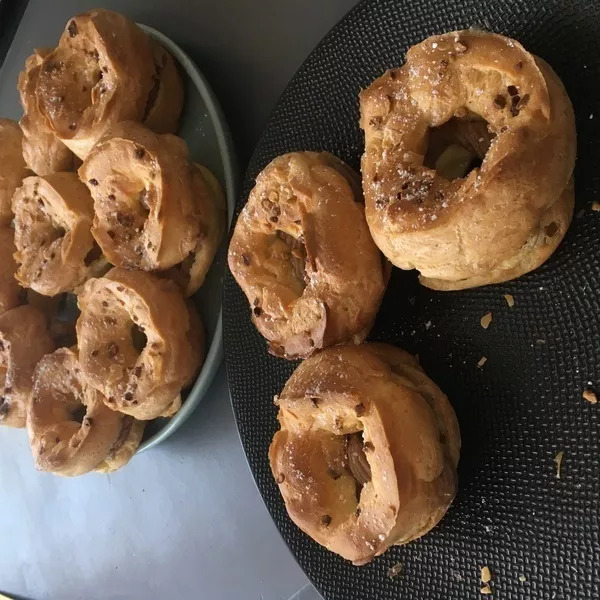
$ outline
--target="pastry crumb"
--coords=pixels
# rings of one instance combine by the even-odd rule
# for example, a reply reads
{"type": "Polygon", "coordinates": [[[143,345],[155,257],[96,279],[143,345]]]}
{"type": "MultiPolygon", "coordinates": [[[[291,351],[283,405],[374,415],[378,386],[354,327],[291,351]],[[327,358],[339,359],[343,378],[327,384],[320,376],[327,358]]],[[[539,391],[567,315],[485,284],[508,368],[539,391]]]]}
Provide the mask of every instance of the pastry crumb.
{"type": "Polygon", "coordinates": [[[393,579],[395,577],[402,573],[403,569],[403,563],[399,562],[394,565],[388,569],[388,576],[393,579]]]}
{"type": "Polygon", "coordinates": [[[492,321],[492,314],[493,313],[489,312],[483,316],[480,321],[481,325],[484,329],[487,329],[492,321]]]}
{"type": "Polygon", "coordinates": [[[477,365],[478,367],[482,367],[487,361],[487,359],[484,355],[478,362],[477,365]]]}
{"type": "Polygon", "coordinates": [[[526,577],[524,575],[520,575],[519,577],[519,581],[522,583],[526,581],[526,577]]]}
{"type": "Polygon", "coordinates": [[[592,208],[593,211],[600,211],[600,202],[596,201],[594,201],[591,208],[592,208]]]}
{"type": "Polygon", "coordinates": [[[484,595],[488,595],[492,594],[492,592],[491,587],[487,584],[480,588],[480,593],[484,595]]]}
{"type": "Polygon", "coordinates": [[[490,570],[488,566],[485,566],[481,568],[481,581],[486,584],[490,582],[492,578],[492,575],[490,570]]]}
{"type": "Polygon", "coordinates": [[[596,404],[597,402],[597,397],[595,393],[592,389],[588,388],[585,388],[583,392],[582,397],[591,404],[596,404]]]}
{"type": "Polygon", "coordinates": [[[504,294],[504,297],[507,303],[507,304],[510,308],[514,307],[514,303],[515,304],[513,295],[509,294],[504,294]]]}
{"type": "Polygon", "coordinates": [[[564,453],[565,452],[561,450],[556,455],[554,460],[556,464],[556,477],[557,479],[561,479],[561,472],[562,464],[564,453]]]}

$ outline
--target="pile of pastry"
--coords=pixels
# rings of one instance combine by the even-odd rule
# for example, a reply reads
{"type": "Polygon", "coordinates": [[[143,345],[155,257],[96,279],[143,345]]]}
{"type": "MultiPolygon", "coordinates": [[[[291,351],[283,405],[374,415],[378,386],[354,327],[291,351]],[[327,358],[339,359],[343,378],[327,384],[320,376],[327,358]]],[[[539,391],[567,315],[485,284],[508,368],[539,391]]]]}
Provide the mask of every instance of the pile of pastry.
{"type": "Polygon", "coordinates": [[[189,297],[201,287],[225,228],[225,199],[217,181],[205,167],[192,163],[185,141],[175,135],[183,103],[183,86],[176,64],[167,51],[130,20],[115,12],[96,10],[71,18],[55,48],[37,50],[28,59],[17,83],[24,112],[19,124],[0,118],[0,244],[3,254],[0,273],[0,424],[27,428],[36,468],[72,477],[91,471],[112,471],[124,465],[137,450],[147,420],[174,415],[182,405],[181,391],[192,384],[204,359],[204,328],[189,297]]]}
{"type": "Polygon", "coordinates": [[[420,271],[420,283],[435,290],[459,290],[513,279],[540,266],[555,250],[571,222],[574,202],[572,176],[577,145],[573,109],[562,83],[548,64],[525,50],[517,41],[487,32],[461,31],[431,37],[411,48],[402,67],[389,70],[360,93],[360,125],[366,137],[361,167],[362,178],[337,158],[325,152],[296,152],[275,158],[260,174],[236,225],[229,249],[229,267],[249,300],[252,319],[273,354],[288,359],[304,359],[277,398],[280,427],[270,447],[270,465],[291,519],[314,540],[356,564],[364,564],[393,545],[406,543],[430,531],[444,515],[456,494],[461,433],[449,401],[410,354],[387,344],[363,343],[378,312],[391,266],[420,271]]]}

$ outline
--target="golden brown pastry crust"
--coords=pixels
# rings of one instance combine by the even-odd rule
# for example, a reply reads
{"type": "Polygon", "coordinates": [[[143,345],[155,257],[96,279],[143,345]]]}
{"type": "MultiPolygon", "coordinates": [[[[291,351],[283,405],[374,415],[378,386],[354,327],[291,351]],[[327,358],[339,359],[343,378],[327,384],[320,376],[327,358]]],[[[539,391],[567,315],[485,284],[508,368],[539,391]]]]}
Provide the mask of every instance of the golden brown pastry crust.
{"type": "Polygon", "coordinates": [[[148,273],[114,268],[104,278],[88,280],[78,298],[81,314],[77,322],[77,331],[80,359],[84,375],[88,383],[103,394],[109,407],[142,420],[153,419],[172,409],[172,404],[183,387],[191,382],[203,359],[203,334],[196,316],[192,315],[175,284],[148,273]]]}
{"type": "Polygon", "coordinates": [[[275,435],[269,453],[271,468],[293,521],[317,542],[358,565],[366,563],[393,545],[406,543],[425,534],[435,526],[446,512],[456,492],[456,469],[460,448],[460,434],[454,412],[446,397],[425,374],[415,359],[406,352],[385,344],[366,344],[359,346],[339,346],[327,349],[304,361],[291,376],[277,401],[281,428],[275,435]]]}
{"type": "Polygon", "coordinates": [[[212,264],[226,228],[227,212],[225,195],[216,177],[205,167],[194,163],[192,173],[194,198],[197,205],[200,222],[200,229],[199,238],[195,250],[183,261],[168,271],[167,275],[180,286],[186,296],[191,296],[201,287],[212,264]]]}
{"type": "Polygon", "coordinates": [[[380,303],[385,287],[380,255],[368,231],[358,185],[353,187],[356,176],[351,169],[329,153],[296,152],[275,158],[260,174],[246,204],[239,217],[230,243],[228,259],[231,271],[249,300],[255,325],[268,342],[271,353],[288,358],[306,357],[321,348],[344,341],[362,342],[370,329],[380,303]]]}
{"type": "Polygon", "coordinates": [[[1,391],[0,400],[0,424],[15,427],[25,427],[27,408],[33,383],[32,379],[35,367],[40,359],[47,353],[52,352],[54,346],[47,329],[45,318],[41,312],[30,306],[19,306],[0,315],[0,387],[1,391]]]}
{"type": "Polygon", "coordinates": [[[17,123],[8,119],[0,118],[0,226],[9,225],[13,217],[11,206],[11,199],[16,189],[21,185],[21,181],[27,176],[28,172],[22,153],[22,133],[17,123]]]}
{"type": "Polygon", "coordinates": [[[573,110],[561,81],[545,62],[527,52],[518,42],[495,34],[472,31],[460,31],[430,38],[408,50],[405,66],[388,71],[360,94],[361,126],[365,132],[365,152],[362,163],[367,220],[375,242],[390,261],[401,269],[419,269],[423,285],[436,289],[462,289],[515,278],[543,264],[561,241],[572,217],[573,198],[571,180],[577,146],[573,110]],[[465,176],[450,180],[425,164],[428,158],[430,129],[451,124],[461,127],[477,155],[484,156],[482,165],[465,176]]]}
{"type": "Polygon", "coordinates": [[[14,230],[9,227],[4,227],[0,226],[0,248],[2,252],[2,259],[0,262],[0,315],[5,312],[20,305],[22,301],[20,297],[22,290],[15,278],[15,274],[17,267],[13,255],[16,250],[14,243],[14,230]]]}
{"type": "Polygon", "coordinates": [[[131,21],[119,13],[105,10],[93,10],[73,17],[68,23],[56,49],[44,58],[39,75],[36,90],[38,106],[46,121],[48,128],[83,160],[96,142],[110,126],[124,120],[142,120],[153,84],[155,69],[152,45],[147,35],[131,21]]]}
{"type": "Polygon", "coordinates": [[[122,414],[112,411],[105,405],[99,392],[88,386],[83,378],[76,352],[67,348],[61,348],[43,358],[35,369],[32,397],[28,408],[27,425],[31,447],[37,469],[65,476],[77,476],[98,468],[104,471],[104,464],[117,442],[123,443],[120,439],[125,418],[122,414]]]}
{"type": "Polygon", "coordinates": [[[25,68],[19,75],[18,89],[24,114],[19,123],[23,133],[22,148],[23,157],[28,168],[38,175],[47,175],[55,172],[72,170],[75,165],[76,157],[52,132],[48,127],[43,116],[38,107],[36,92],[36,88],[41,65],[45,57],[52,52],[51,48],[35,49],[33,54],[26,59],[25,68]]]}
{"type": "Polygon", "coordinates": [[[160,134],[171,133],[176,133],[183,104],[184,95],[182,82],[175,62],[171,55],[155,40],[151,40],[154,60],[154,73],[152,81],[152,86],[147,101],[143,121],[144,125],[153,131],[160,134]]]}
{"type": "Polygon", "coordinates": [[[104,460],[93,471],[104,473],[114,472],[129,462],[129,461],[135,453],[142,439],[145,427],[145,422],[139,421],[126,414],[121,421],[121,429],[118,437],[113,444],[104,460]]]}
{"type": "Polygon", "coordinates": [[[86,188],[79,180],[75,173],[57,173],[41,177],[27,177],[13,196],[13,210],[15,214],[15,243],[17,250],[14,257],[18,265],[16,277],[23,287],[29,287],[41,294],[52,296],[62,292],[73,290],[88,278],[104,270],[106,263],[95,243],[90,230],[93,216],[92,200],[86,188]]]}
{"type": "Polygon", "coordinates": [[[147,270],[167,269],[181,261],[197,246],[199,231],[199,218],[192,185],[192,171],[185,142],[172,134],[158,135],[138,123],[124,122],[112,128],[90,153],[79,170],[79,177],[86,183],[94,200],[94,221],[92,233],[109,261],[117,266],[147,270]]]}

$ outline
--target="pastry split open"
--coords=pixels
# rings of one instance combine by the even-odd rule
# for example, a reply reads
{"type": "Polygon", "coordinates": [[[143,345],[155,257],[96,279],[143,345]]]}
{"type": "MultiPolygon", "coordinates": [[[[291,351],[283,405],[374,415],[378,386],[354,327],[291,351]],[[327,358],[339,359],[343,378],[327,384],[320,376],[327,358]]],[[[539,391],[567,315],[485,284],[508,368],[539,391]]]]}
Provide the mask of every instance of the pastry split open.
{"type": "Polygon", "coordinates": [[[93,10],[76,16],[68,22],[56,48],[43,58],[35,89],[37,104],[49,130],[80,158],[84,159],[94,145],[108,128],[124,120],[147,121],[149,126],[155,126],[159,132],[175,131],[182,107],[183,97],[181,80],[170,56],[143,32],[135,23],[118,13],[106,10],[93,10]]]}
{"type": "Polygon", "coordinates": [[[204,335],[201,322],[193,307],[187,304],[174,283],[142,271],[114,268],[105,277],[88,280],[77,299],[81,313],[76,326],[81,367],[87,383],[102,394],[108,407],[142,420],[172,415],[181,405],[180,391],[192,382],[204,359],[204,335]]]}
{"type": "Polygon", "coordinates": [[[100,249],[95,242],[91,232],[93,212],[92,200],[87,190],[75,173],[63,172],[40,177],[27,177],[13,196],[12,205],[15,216],[14,220],[17,270],[16,276],[21,285],[44,295],[52,296],[62,292],[73,290],[88,278],[106,271],[107,265],[100,249]]]}
{"type": "Polygon", "coordinates": [[[517,41],[495,34],[468,30],[434,36],[409,49],[404,67],[387,71],[360,94],[361,117],[360,124],[366,135],[362,167],[367,220],[375,242],[393,264],[403,269],[419,269],[423,285],[440,290],[460,289],[513,279],[539,266],[551,255],[563,237],[572,218],[573,204],[572,174],[576,148],[573,108],[561,81],[548,64],[526,51],[517,41]]]}
{"type": "Polygon", "coordinates": [[[232,273],[248,298],[253,322],[267,340],[271,353],[288,358],[306,357],[321,348],[344,341],[360,342],[365,338],[372,325],[385,288],[382,260],[366,225],[357,174],[330,153],[294,152],[276,158],[258,175],[255,186],[237,221],[229,248],[229,265],[232,273]]]}
{"type": "Polygon", "coordinates": [[[413,357],[406,352],[385,344],[366,344],[358,346],[338,346],[326,349],[306,360],[295,370],[278,398],[280,430],[275,434],[269,453],[271,468],[292,520],[317,542],[358,565],[366,563],[393,545],[406,543],[427,533],[444,515],[456,493],[456,470],[460,448],[460,435],[455,415],[446,397],[426,375],[413,357]]]}
{"type": "Polygon", "coordinates": [[[200,234],[200,214],[193,182],[194,167],[190,164],[187,146],[182,139],[170,134],[160,135],[137,123],[124,122],[111,128],[89,154],[78,171],[80,178],[87,186],[94,201],[94,216],[92,233],[110,262],[116,266],[149,270],[169,269],[195,251],[200,234]]]}
{"type": "Polygon", "coordinates": [[[77,161],[76,157],[71,151],[53,132],[48,125],[38,105],[36,89],[42,63],[45,57],[52,52],[51,48],[35,49],[33,54],[27,58],[24,70],[19,74],[18,85],[19,94],[24,113],[19,123],[23,135],[22,150],[23,156],[28,168],[38,175],[42,176],[61,171],[69,171],[73,169],[77,161]]]}
{"type": "Polygon", "coordinates": [[[35,371],[32,396],[28,409],[27,425],[31,447],[37,469],[65,476],[77,476],[91,471],[110,472],[124,465],[133,455],[142,438],[144,424],[130,417],[109,409],[103,401],[102,395],[86,383],[76,352],[67,348],[61,348],[41,359],[35,371]]]}

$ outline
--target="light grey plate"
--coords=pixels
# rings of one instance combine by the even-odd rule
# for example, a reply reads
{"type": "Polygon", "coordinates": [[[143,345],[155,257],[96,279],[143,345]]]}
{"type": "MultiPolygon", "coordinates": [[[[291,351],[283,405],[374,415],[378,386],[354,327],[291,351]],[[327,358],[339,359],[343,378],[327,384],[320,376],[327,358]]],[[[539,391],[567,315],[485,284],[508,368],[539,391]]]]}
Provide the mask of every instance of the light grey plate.
{"type": "MultiPolygon", "coordinates": [[[[184,139],[188,145],[191,159],[209,168],[220,181],[226,193],[229,226],[233,213],[236,195],[236,168],[233,148],[227,126],[217,101],[206,80],[193,62],[181,48],[166,36],[150,27],[139,24],[143,29],[165,47],[177,62],[184,84],[185,100],[178,135],[184,139]]],[[[206,357],[200,373],[193,387],[185,393],[183,405],[176,415],[169,419],[156,419],[147,425],[144,440],[138,449],[138,453],[159,444],[176,431],[190,415],[205,395],[221,363],[223,355],[223,342],[221,317],[222,285],[226,259],[227,237],[225,234],[204,284],[193,298],[203,320],[206,336],[206,357]]]]}

